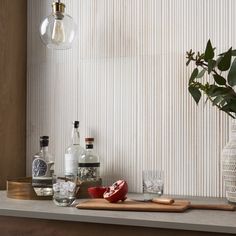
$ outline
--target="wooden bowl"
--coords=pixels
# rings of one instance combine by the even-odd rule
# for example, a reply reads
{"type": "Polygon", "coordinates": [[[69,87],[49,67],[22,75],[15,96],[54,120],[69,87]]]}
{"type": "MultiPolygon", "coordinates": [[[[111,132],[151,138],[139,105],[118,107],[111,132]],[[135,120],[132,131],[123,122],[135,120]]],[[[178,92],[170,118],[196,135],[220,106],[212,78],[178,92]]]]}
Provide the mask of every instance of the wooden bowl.
{"type": "Polygon", "coordinates": [[[52,196],[37,196],[32,186],[32,178],[30,177],[23,177],[21,178],[16,178],[7,180],[7,197],[9,198],[27,200],[51,200],[52,198],[52,196]]]}

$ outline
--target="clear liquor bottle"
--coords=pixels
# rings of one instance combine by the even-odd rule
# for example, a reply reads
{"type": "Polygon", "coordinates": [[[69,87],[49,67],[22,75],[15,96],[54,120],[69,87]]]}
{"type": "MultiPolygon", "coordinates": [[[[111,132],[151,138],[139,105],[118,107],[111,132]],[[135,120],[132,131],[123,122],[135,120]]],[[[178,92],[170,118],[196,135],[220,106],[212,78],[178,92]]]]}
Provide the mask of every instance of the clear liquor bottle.
{"type": "Polygon", "coordinates": [[[69,176],[70,175],[78,175],[78,164],[79,158],[82,153],[85,150],[81,147],[80,142],[79,123],[79,121],[75,121],[74,120],[73,125],[71,140],[71,145],[67,148],[65,152],[64,165],[64,174],[69,176]]]}
{"type": "Polygon", "coordinates": [[[100,176],[100,165],[99,156],[94,152],[93,148],[94,138],[85,138],[86,145],[86,149],[79,159],[79,163],[78,176],[80,180],[85,181],[95,181],[99,180],[100,176]]]}
{"type": "Polygon", "coordinates": [[[34,155],[32,163],[32,185],[35,191],[38,196],[49,196],[53,195],[52,186],[52,177],[54,173],[54,157],[49,153],[48,149],[49,141],[49,137],[47,136],[43,136],[41,137],[40,138],[40,151],[34,155]]]}

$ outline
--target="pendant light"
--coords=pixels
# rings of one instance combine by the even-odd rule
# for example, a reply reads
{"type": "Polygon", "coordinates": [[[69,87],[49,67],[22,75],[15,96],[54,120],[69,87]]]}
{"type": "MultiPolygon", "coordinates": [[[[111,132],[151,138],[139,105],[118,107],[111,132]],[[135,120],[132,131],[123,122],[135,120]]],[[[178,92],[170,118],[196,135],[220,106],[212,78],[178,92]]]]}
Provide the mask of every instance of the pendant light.
{"type": "Polygon", "coordinates": [[[76,33],[77,27],[71,16],[65,14],[65,4],[58,0],[58,1],[52,3],[52,11],[51,15],[50,15],[43,20],[40,26],[40,35],[43,42],[48,48],[59,49],[67,49],[71,48],[73,42],[76,36],[76,33]]]}

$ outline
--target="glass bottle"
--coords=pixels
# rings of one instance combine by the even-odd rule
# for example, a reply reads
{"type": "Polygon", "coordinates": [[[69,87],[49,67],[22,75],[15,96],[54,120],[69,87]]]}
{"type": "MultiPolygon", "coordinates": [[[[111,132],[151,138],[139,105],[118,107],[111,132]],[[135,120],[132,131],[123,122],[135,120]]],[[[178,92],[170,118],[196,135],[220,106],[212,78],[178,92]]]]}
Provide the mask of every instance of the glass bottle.
{"type": "Polygon", "coordinates": [[[222,173],[224,184],[225,189],[226,197],[229,202],[236,203],[236,121],[232,119],[231,130],[231,136],[228,143],[226,145],[222,151],[222,173]]]}
{"type": "Polygon", "coordinates": [[[85,138],[86,145],[86,149],[79,159],[79,163],[78,176],[80,180],[85,181],[97,181],[100,177],[100,165],[99,156],[94,152],[93,147],[94,138],[85,138]]]}
{"type": "Polygon", "coordinates": [[[38,196],[50,196],[53,194],[52,189],[52,177],[54,173],[54,157],[50,154],[48,150],[49,140],[49,136],[44,136],[40,137],[40,151],[34,155],[32,163],[32,185],[35,191],[38,196]]]}
{"type": "Polygon", "coordinates": [[[74,120],[73,125],[71,140],[71,145],[67,148],[65,152],[64,165],[64,174],[67,175],[78,175],[78,164],[79,158],[82,153],[84,150],[80,145],[79,123],[79,121],[75,121],[74,120]]]}

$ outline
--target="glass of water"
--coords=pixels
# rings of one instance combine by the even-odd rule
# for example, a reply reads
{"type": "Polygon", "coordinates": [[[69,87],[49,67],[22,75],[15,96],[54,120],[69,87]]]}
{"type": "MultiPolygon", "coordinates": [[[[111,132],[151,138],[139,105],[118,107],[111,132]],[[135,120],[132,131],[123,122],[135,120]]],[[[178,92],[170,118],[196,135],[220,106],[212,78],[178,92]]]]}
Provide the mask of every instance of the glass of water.
{"type": "Polygon", "coordinates": [[[144,171],[143,172],[143,186],[144,200],[149,200],[153,198],[162,196],[163,195],[164,187],[164,174],[162,170],[146,170],[144,171]]]}
{"type": "Polygon", "coordinates": [[[53,200],[56,205],[61,206],[69,206],[74,202],[76,198],[77,188],[77,176],[72,174],[70,175],[54,175],[53,178],[53,200]]]}

